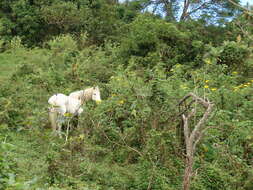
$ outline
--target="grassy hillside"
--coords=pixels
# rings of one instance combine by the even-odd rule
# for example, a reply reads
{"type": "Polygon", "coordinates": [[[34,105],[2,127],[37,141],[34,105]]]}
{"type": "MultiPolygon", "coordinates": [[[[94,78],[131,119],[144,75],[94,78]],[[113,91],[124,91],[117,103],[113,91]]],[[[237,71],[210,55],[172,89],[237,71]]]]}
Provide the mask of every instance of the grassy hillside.
{"type": "MultiPolygon", "coordinates": [[[[160,55],[155,53],[147,53],[143,56],[128,56],[134,42],[140,43],[134,39],[122,46],[110,44],[102,48],[86,47],[78,50],[77,42],[69,35],[65,35],[48,42],[50,48],[14,48],[0,55],[7,65],[16,65],[17,69],[4,72],[2,84],[0,90],[0,162],[1,190],[45,189],[58,190],[82,189],[103,190],[142,190],[150,188],[157,190],[181,190],[184,167],[184,143],[180,131],[181,118],[176,116],[179,114],[177,104],[185,95],[192,91],[202,97],[207,97],[216,105],[211,119],[206,124],[209,129],[197,147],[194,170],[198,172],[192,180],[192,189],[197,190],[233,189],[248,190],[252,187],[252,166],[251,159],[253,154],[252,147],[252,88],[253,82],[250,73],[252,57],[248,57],[248,48],[243,44],[233,42],[209,49],[209,56],[199,60],[201,66],[194,66],[189,63],[172,65],[168,72],[168,68],[162,60],[158,61],[160,55]],[[103,102],[96,106],[94,102],[89,102],[83,106],[84,112],[80,118],[80,127],[73,131],[68,141],[52,136],[47,119],[47,100],[54,92],[61,92],[67,94],[72,91],[94,85],[100,86],[103,102]],[[237,57],[236,63],[240,62],[244,67],[221,64],[221,62],[231,64],[231,49],[235,52],[244,52],[246,58],[237,57]],[[219,54],[213,55],[216,50],[219,54]],[[128,64],[124,66],[126,59],[128,64]]],[[[198,107],[195,119],[191,121],[191,128],[201,116],[204,110],[198,107]]],[[[185,47],[176,51],[186,51],[185,47]]],[[[137,49],[135,53],[140,53],[141,49],[137,49]]],[[[154,48],[158,42],[154,40],[154,48]]]]}
{"type": "Polygon", "coordinates": [[[8,79],[11,75],[17,71],[17,67],[24,61],[23,50],[24,49],[19,49],[21,50],[16,50],[4,52],[5,53],[0,53],[0,82],[2,82],[8,79]]]}
{"type": "Polygon", "coordinates": [[[5,54],[0,54],[0,82],[2,82],[9,78],[10,75],[11,77],[11,74],[16,70],[17,64],[16,62],[17,60],[18,59],[11,54],[9,54],[3,53],[5,54]]]}

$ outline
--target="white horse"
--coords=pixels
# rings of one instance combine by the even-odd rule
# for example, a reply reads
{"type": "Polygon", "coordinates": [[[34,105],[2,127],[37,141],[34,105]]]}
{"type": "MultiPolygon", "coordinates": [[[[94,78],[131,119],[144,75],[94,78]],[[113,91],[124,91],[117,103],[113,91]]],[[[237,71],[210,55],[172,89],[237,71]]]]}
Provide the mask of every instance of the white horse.
{"type": "Polygon", "coordinates": [[[58,132],[61,136],[61,132],[62,124],[64,121],[65,116],[69,113],[75,117],[77,124],[78,122],[78,116],[84,111],[81,107],[85,101],[93,100],[97,102],[95,103],[99,103],[101,102],[100,91],[97,85],[96,87],[88,88],[84,90],[81,90],[73,92],[68,96],[67,96],[63,94],[56,94],[49,98],[48,102],[51,106],[49,109],[49,120],[51,124],[51,126],[54,132],[58,132]]]}
{"type": "Polygon", "coordinates": [[[61,135],[61,131],[62,125],[64,121],[65,116],[69,114],[73,117],[79,116],[83,111],[83,110],[81,107],[81,101],[71,97],[67,96],[63,94],[56,94],[49,98],[48,102],[51,106],[49,109],[49,120],[53,129],[54,132],[58,132],[60,136],[61,135]]]}
{"type": "Polygon", "coordinates": [[[101,102],[100,91],[98,86],[94,87],[93,87],[82,90],[76,91],[69,94],[69,97],[71,97],[81,101],[82,104],[87,101],[92,100],[96,102],[96,103],[100,103],[101,102]]]}

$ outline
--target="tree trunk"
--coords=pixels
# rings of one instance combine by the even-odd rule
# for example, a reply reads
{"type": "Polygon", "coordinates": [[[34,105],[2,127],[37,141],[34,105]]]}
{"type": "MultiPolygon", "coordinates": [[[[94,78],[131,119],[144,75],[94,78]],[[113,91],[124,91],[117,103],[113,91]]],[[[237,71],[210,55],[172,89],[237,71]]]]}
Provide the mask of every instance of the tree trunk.
{"type": "Polygon", "coordinates": [[[187,156],[186,159],[186,166],[184,172],[183,188],[183,190],[189,190],[190,188],[190,182],[192,174],[193,166],[193,156],[187,156]]]}

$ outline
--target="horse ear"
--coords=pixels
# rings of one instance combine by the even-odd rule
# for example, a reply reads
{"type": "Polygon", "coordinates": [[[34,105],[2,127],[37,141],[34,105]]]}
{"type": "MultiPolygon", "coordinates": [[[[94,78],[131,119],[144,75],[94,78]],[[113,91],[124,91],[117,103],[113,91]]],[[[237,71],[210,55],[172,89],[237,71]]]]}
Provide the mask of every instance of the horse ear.
{"type": "Polygon", "coordinates": [[[97,87],[93,87],[94,91],[96,88],[97,87]]]}

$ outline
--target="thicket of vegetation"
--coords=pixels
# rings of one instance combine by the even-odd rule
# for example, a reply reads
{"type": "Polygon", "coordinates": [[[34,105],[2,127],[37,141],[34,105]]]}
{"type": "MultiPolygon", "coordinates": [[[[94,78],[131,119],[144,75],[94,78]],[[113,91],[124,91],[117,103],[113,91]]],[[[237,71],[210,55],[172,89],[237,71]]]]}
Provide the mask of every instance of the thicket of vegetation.
{"type": "MultiPolygon", "coordinates": [[[[178,103],[190,91],[201,97],[208,98],[215,105],[213,113],[206,124],[208,128],[197,148],[194,167],[194,174],[191,179],[191,190],[253,190],[253,54],[253,14],[248,6],[248,12],[232,3],[237,1],[184,1],[162,1],[136,0],[120,3],[114,0],[11,0],[1,0],[0,5],[0,145],[0,190],[48,189],[55,190],[74,189],[91,190],[181,190],[185,165],[185,149],[184,140],[181,134],[182,121],[178,109],[178,103]],[[68,141],[52,135],[47,116],[48,98],[56,92],[67,94],[76,90],[95,85],[99,85],[103,101],[98,105],[90,101],[83,106],[84,112],[80,118],[79,128],[72,132],[68,141]]],[[[198,108],[195,118],[191,123],[193,127],[201,115],[202,110],[198,108]]]]}

